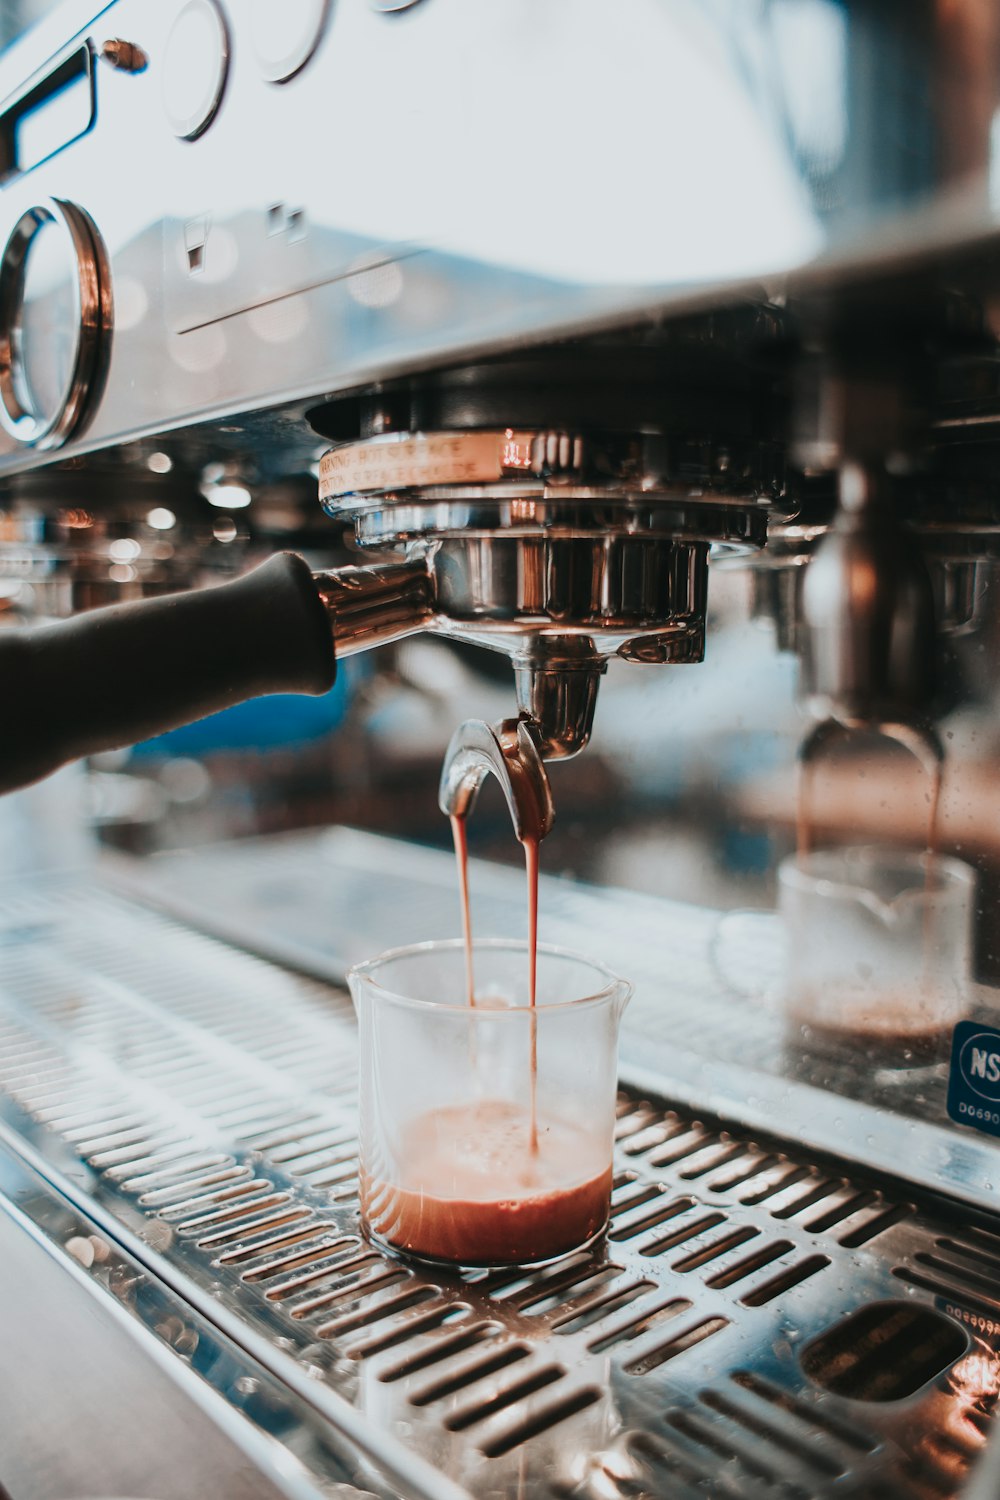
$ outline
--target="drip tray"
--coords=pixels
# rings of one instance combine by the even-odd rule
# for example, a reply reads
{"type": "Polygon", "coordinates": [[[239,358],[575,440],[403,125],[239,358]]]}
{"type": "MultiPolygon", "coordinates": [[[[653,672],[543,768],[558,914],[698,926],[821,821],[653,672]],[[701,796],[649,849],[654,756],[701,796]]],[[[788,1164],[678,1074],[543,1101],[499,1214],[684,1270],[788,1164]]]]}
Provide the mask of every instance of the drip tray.
{"type": "MultiPolygon", "coordinates": [[[[0,1105],[10,1154],[30,1159],[100,1225],[104,1242],[119,1236],[181,1300],[181,1312],[151,1320],[157,1335],[196,1370],[213,1317],[268,1362],[334,1431],[349,1435],[358,1457],[353,1482],[380,1494],[606,1500],[651,1496],[941,1498],[959,1494],[985,1441],[1000,1384],[1000,1233],[991,1223],[774,1136],[749,1132],[626,1082],[620,1094],[612,1222],[604,1244],[542,1269],[433,1274],[385,1256],[361,1238],[356,1215],[355,1038],[351,1005],[341,990],[296,976],[111,894],[71,886],[18,890],[0,909],[0,1105]]],[[[111,1253],[85,1266],[134,1316],[143,1317],[142,1279],[118,1275],[111,1253]]],[[[293,1403],[283,1417],[273,1390],[263,1419],[250,1401],[239,1407],[302,1457],[293,1403]]]]}

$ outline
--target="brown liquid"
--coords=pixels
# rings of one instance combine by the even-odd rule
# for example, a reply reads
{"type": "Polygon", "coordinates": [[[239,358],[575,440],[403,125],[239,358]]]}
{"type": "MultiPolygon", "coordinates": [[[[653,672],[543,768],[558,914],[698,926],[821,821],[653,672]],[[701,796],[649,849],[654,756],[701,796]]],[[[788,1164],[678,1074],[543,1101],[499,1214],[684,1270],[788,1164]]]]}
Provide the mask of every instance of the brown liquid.
{"type": "MultiPolygon", "coordinates": [[[[528,987],[530,1015],[530,1128],[529,1149],[534,1155],[538,1149],[537,1114],[537,946],[539,857],[540,839],[536,834],[526,833],[522,840],[525,853],[528,905],[528,987]]],[[[474,965],[468,873],[468,845],[466,818],[452,814],[450,818],[458,872],[466,962],[467,999],[470,1006],[475,1006],[474,965]]]]}
{"type": "MultiPolygon", "coordinates": [[[[888,997],[879,998],[877,1012],[842,1027],[815,1024],[806,1014],[798,1019],[810,1028],[810,1044],[838,1052],[863,1050],[874,1065],[895,1066],[933,1062],[947,1055],[953,1023],[937,1026],[914,1014],[913,997],[901,996],[894,1001],[888,997]]],[[[922,923],[923,977],[919,988],[925,996],[931,991],[934,948],[934,910],[930,897],[934,889],[936,860],[938,852],[940,806],[943,782],[943,764],[930,745],[918,737],[902,739],[929,780],[925,883],[925,906],[922,923]]],[[[799,759],[796,816],[796,857],[801,864],[812,850],[816,791],[816,763],[808,751],[799,759]]]]}
{"type": "Polygon", "coordinates": [[[361,1197],[365,1226],[397,1248],[438,1260],[467,1265],[517,1264],[551,1259],[593,1237],[606,1223],[611,1185],[611,1167],[594,1172],[593,1165],[607,1155],[604,1142],[581,1135],[580,1128],[543,1115],[539,1146],[529,1150],[529,1136],[535,1126],[523,1109],[507,1100],[487,1100],[430,1110],[412,1123],[396,1173],[405,1187],[367,1175],[362,1178],[361,1197]]]}
{"type": "Polygon", "coordinates": [[[463,933],[465,948],[467,1001],[470,1006],[475,1006],[474,962],[472,941],[471,916],[469,893],[467,827],[466,818],[452,814],[450,821],[458,871],[463,933]]]}
{"type": "Polygon", "coordinates": [[[535,1155],[538,1151],[537,1109],[537,942],[538,906],[539,838],[527,836],[522,840],[525,854],[528,900],[528,938],[530,1033],[530,1152],[535,1155]]]}
{"type": "Polygon", "coordinates": [[[860,1056],[866,1058],[872,1067],[890,1069],[931,1065],[946,1059],[950,1049],[953,1024],[915,1026],[908,996],[901,1004],[891,1005],[887,1013],[880,998],[880,1011],[855,1025],[833,1026],[819,1025],[807,1017],[799,1018],[803,1042],[810,1050],[835,1055],[838,1060],[856,1062],[860,1056]]]}

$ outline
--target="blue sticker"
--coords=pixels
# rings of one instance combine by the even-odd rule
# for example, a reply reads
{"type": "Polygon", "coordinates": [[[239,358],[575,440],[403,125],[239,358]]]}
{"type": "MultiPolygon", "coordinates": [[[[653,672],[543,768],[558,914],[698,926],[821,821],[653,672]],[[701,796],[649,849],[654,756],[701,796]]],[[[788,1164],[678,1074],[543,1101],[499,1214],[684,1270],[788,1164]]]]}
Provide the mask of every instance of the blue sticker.
{"type": "Polygon", "coordinates": [[[962,1021],[954,1029],[948,1087],[947,1110],[952,1120],[995,1136],[1000,1136],[1000,1030],[974,1021],[962,1021]]]}

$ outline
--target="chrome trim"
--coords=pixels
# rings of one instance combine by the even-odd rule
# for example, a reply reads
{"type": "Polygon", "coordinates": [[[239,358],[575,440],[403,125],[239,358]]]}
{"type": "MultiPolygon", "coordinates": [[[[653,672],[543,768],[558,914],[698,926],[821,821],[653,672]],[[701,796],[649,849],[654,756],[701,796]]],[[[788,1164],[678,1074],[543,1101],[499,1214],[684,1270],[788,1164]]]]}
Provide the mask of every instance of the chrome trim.
{"type": "Polygon", "coordinates": [[[60,446],[80,424],[96,398],[105,346],[112,320],[109,282],[104,251],[95,227],[83,210],[70,202],[52,198],[24,212],[9,236],[0,261],[0,424],[19,443],[42,451],[60,446]],[[47,418],[33,412],[20,347],[21,292],[24,267],[36,234],[47,224],[57,224],[69,234],[76,260],[75,305],[77,340],[69,382],[58,408],[47,418]]]}

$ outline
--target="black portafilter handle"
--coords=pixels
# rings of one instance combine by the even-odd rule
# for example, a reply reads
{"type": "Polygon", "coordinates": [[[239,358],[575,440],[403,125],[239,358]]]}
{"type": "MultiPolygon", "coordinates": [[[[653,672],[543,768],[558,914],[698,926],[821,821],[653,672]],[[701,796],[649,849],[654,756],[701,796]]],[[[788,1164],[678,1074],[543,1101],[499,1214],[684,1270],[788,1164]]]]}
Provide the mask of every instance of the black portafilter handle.
{"type": "Polygon", "coordinates": [[[248,574],[223,585],[98,609],[63,622],[0,630],[0,793],[37,781],[75,758],[128,746],[256,696],[279,692],[321,694],[332,686],[336,673],[332,624],[306,562],[289,552],[273,557],[248,574]]]}

